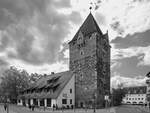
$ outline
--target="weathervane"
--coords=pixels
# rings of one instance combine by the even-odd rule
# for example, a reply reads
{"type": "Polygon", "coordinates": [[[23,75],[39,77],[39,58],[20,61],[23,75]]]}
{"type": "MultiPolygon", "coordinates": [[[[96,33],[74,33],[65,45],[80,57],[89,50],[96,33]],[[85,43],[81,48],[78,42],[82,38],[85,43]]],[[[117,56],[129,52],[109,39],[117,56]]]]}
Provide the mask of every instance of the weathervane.
{"type": "Polygon", "coordinates": [[[99,8],[101,1],[101,0],[96,1],[98,2],[90,2],[90,7],[89,8],[91,13],[91,11],[93,7],[95,11],[96,10],[99,8]]]}
{"type": "Polygon", "coordinates": [[[92,7],[90,5],[89,10],[90,8],[90,12],[91,14],[92,7]]]}
{"type": "Polygon", "coordinates": [[[91,14],[92,7],[92,3],[93,5],[92,1],[90,4],[89,10],[90,8],[90,12],[91,14]]]}

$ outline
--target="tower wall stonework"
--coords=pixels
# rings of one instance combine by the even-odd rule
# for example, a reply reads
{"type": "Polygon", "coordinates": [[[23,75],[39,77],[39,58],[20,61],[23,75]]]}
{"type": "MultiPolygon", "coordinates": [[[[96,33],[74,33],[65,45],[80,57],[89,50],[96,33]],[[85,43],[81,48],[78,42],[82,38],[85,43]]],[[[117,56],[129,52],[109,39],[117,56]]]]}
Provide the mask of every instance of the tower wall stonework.
{"type": "Polygon", "coordinates": [[[86,25],[82,25],[87,29],[85,29],[81,27],[71,42],[69,43],[70,65],[69,64],[70,71],[72,71],[75,76],[75,101],[76,107],[82,107],[87,106],[92,107],[95,102],[97,107],[104,107],[104,97],[105,95],[109,95],[110,91],[110,47],[108,38],[108,34],[103,35],[100,31],[100,30],[96,27],[98,26],[93,18],[91,14],[90,15],[85,22],[87,24],[92,24],[87,26],[93,26],[93,28],[88,28],[86,25]],[[96,32],[94,29],[98,29],[96,32]]]}
{"type": "Polygon", "coordinates": [[[97,67],[96,65],[97,69],[97,92],[98,90],[97,97],[97,105],[101,107],[102,106],[104,105],[104,97],[105,95],[109,95],[110,93],[110,47],[109,43],[108,36],[107,34],[102,36],[101,36],[97,34],[97,38],[98,36],[96,43],[97,41],[97,47],[96,45],[97,51],[97,67]]]}
{"type": "Polygon", "coordinates": [[[81,107],[81,103],[85,104],[86,103],[92,103],[93,96],[95,91],[97,88],[97,80],[96,63],[97,65],[96,58],[96,37],[94,37],[90,35],[89,35],[85,37],[82,43],[83,44],[79,44],[78,45],[77,40],[71,44],[70,45],[70,70],[74,73],[76,77],[75,78],[75,86],[76,92],[75,90],[76,105],[79,107],[81,107]],[[82,55],[81,53],[82,51],[82,55]]]}

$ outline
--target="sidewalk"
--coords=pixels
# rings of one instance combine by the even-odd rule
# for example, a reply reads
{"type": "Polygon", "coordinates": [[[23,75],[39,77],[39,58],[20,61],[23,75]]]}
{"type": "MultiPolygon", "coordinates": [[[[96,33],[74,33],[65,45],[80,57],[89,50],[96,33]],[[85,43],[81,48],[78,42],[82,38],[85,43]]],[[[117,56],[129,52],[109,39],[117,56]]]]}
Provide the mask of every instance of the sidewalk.
{"type": "MultiPolygon", "coordinates": [[[[36,110],[32,111],[27,107],[12,105],[10,105],[9,108],[9,113],[92,113],[95,111],[93,109],[89,109],[87,110],[83,109],[79,109],[71,110],[73,109],[58,110],[54,110],[54,111],[51,109],[45,109],[45,110],[42,108],[36,108],[34,109],[36,110]]],[[[94,113],[116,113],[115,110],[115,108],[109,108],[107,109],[96,109],[96,112],[94,113]]],[[[8,113],[4,110],[3,106],[0,106],[0,113],[8,113]]]]}
{"type": "Polygon", "coordinates": [[[146,107],[140,107],[139,109],[145,112],[150,112],[150,108],[146,107]]]}
{"type": "MultiPolygon", "coordinates": [[[[47,112],[52,113],[92,113],[95,111],[92,109],[87,109],[89,110],[82,109],[68,110],[53,110],[55,111],[51,110],[45,110],[45,111],[42,109],[35,109],[36,112],[47,113],[47,112]]],[[[115,108],[110,108],[106,109],[96,109],[96,112],[94,113],[116,113],[115,108]]]]}

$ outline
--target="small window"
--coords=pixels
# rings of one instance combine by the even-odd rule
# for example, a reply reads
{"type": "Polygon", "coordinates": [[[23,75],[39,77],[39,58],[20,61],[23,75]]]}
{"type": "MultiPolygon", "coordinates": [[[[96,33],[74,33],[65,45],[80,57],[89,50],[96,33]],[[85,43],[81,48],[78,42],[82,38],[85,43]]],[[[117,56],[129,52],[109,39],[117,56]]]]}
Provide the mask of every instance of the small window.
{"type": "Polygon", "coordinates": [[[140,100],[140,98],[137,99],[140,100]]]}
{"type": "Polygon", "coordinates": [[[84,55],[84,51],[82,49],[80,52],[80,55],[84,55]]]}
{"type": "Polygon", "coordinates": [[[67,104],[67,99],[62,99],[62,104],[67,104]]]}
{"type": "Polygon", "coordinates": [[[80,73],[79,79],[82,80],[83,79],[83,75],[81,74],[80,73]]]}
{"type": "Polygon", "coordinates": [[[92,35],[89,35],[89,39],[92,39],[92,35]]]}
{"type": "Polygon", "coordinates": [[[70,93],[72,93],[72,89],[70,89],[70,93]]]}
{"type": "Polygon", "coordinates": [[[70,104],[72,104],[72,99],[70,99],[70,104]]]}

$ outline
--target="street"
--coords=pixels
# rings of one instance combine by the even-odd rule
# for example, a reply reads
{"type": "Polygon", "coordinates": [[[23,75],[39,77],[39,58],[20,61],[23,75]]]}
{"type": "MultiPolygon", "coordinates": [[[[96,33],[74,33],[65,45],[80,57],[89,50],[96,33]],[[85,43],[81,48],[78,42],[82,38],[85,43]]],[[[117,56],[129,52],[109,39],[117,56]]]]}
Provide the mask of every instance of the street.
{"type": "MultiPolygon", "coordinates": [[[[42,109],[35,109],[35,111],[32,111],[27,108],[28,107],[23,107],[14,105],[10,105],[9,108],[9,113],[93,113],[93,109],[90,109],[86,111],[87,110],[81,109],[76,109],[75,111],[73,110],[62,110],[64,111],[60,110],[56,111],[49,110],[45,110],[45,111],[42,109]]],[[[146,109],[140,106],[121,106],[119,107],[115,107],[108,109],[100,109],[96,110],[96,113],[149,113],[148,111],[146,112],[146,109]]],[[[7,113],[7,111],[5,111],[3,105],[0,105],[0,113],[7,113]]]]}

